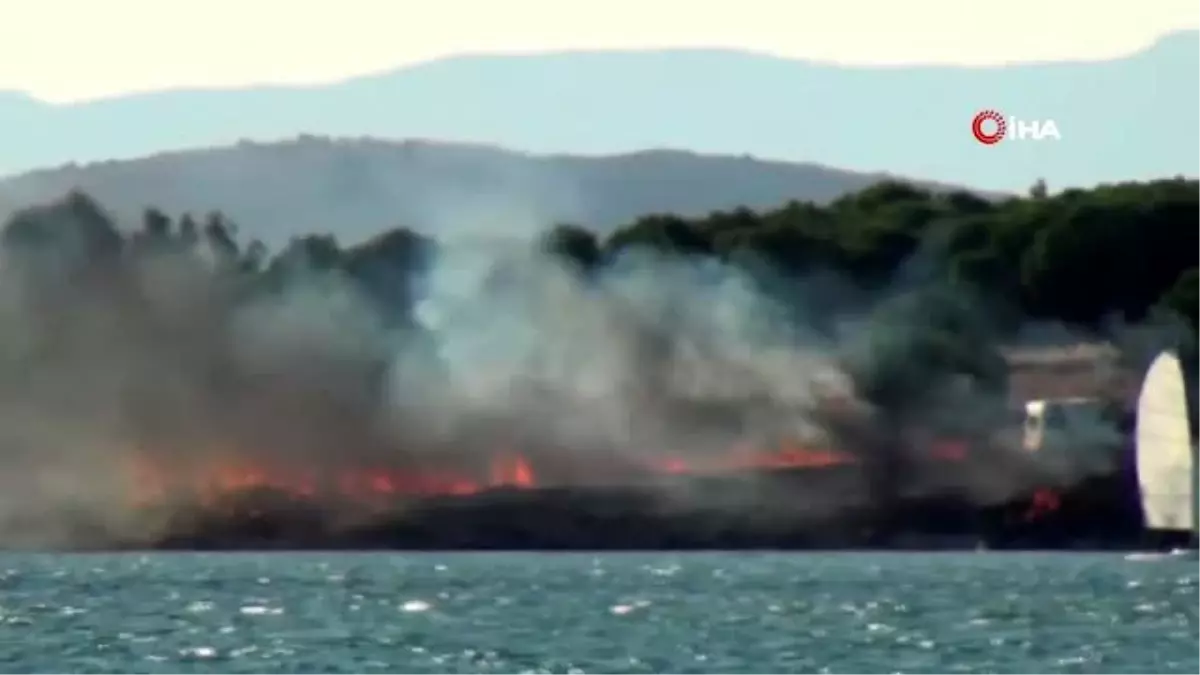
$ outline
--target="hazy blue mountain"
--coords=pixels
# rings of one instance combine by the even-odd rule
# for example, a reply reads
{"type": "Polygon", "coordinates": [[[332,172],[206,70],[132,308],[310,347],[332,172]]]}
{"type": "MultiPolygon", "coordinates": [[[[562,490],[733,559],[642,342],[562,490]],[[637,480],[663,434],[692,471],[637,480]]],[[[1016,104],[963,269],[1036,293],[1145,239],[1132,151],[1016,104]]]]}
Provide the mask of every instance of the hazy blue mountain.
{"type": "Polygon", "coordinates": [[[790,60],[736,51],[683,50],[457,57],[326,86],[147,93],[70,106],[50,106],[17,94],[0,92],[0,174],[70,162],[133,157],[169,150],[235,143],[240,139],[277,140],[303,133],[478,142],[542,153],[610,154],[653,148],[684,148],[702,153],[741,154],[965,183],[987,189],[1019,190],[1043,175],[1053,188],[1127,179],[1200,174],[1200,33],[1172,33],[1140,53],[1111,61],[1055,63],[988,68],[920,67],[863,68],[790,60]],[[976,143],[968,131],[972,116],[986,107],[1023,119],[1055,119],[1063,136],[1060,142],[1005,142],[991,148],[976,143]]]}
{"type": "Polygon", "coordinates": [[[699,215],[718,209],[776,207],[792,199],[823,202],[877,182],[884,176],[841,171],[816,165],[769,162],[734,156],[708,156],[676,151],[654,151],[599,157],[529,155],[481,145],[303,137],[291,141],[266,144],[252,143],[31,172],[0,182],[0,218],[17,208],[56,199],[75,187],[94,195],[127,224],[134,223],[146,206],[156,206],[176,215],[186,210],[198,215],[218,207],[243,227],[244,233],[277,245],[294,235],[330,230],[347,244],[370,236],[387,227],[402,224],[446,236],[467,228],[476,233],[528,233],[556,222],[572,222],[606,229],[655,211],[699,215]]]}

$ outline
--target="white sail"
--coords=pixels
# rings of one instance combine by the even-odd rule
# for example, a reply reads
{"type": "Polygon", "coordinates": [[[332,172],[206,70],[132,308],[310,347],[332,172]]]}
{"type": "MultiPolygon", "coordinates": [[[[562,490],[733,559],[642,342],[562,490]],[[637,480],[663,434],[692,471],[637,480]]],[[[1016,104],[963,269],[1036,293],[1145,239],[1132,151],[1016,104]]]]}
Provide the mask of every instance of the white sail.
{"type": "Polygon", "coordinates": [[[1147,372],[1138,400],[1136,438],[1136,467],[1146,525],[1149,529],[1185,531],[1195,529],[1197,512],[1196,489],[1194,479],[1196,460],[1193,453],[1184,377],[1179,359],[1172,352],[1163,352],[1157,356],[1147,372]]]}

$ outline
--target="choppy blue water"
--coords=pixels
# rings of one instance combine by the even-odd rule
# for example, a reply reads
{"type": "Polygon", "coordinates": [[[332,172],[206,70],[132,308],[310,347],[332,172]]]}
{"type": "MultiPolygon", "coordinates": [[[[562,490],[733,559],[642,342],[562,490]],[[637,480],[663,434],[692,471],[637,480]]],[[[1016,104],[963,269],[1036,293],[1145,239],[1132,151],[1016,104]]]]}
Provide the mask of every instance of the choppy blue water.
{"type": "Polygon", "coordinates": [[[1198,563],[1181,560],[1131,561],[1119,555],[1006,554],[558,554],[128,554],[124,555],[0,555],[0,671],[111,672],[779,672],[1198,672],[1198,563]]]}

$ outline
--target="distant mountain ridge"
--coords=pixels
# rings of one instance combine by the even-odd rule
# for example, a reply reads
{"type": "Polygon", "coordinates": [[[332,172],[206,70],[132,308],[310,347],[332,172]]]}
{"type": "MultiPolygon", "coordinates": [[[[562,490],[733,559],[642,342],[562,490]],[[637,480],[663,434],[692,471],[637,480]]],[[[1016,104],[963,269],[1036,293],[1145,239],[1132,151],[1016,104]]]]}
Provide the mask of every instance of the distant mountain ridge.
{"type": "Polygon", "coordinates": [[[265,144],[245,142],[232,146],[160,154],[144,158],[37,171],[0,181],[0,218],[26,206],[51,201],[76,188],[89,192],[126,224],[134,224],[144,208],[154,206],[174,214],[220,209],[249,234],[273,245],[310,232],[333,232],[345,244],[363,240],[390,226],[405,225],[444,237],[463,231],[529,233],[557,222],[570,222],[607,230],[653,212],[693,216],[744,206],[756,209],[776,208],[791,200],[824,202],[869,186],[890,176],[849,172],[811,164],[795,164],[663,150],[599,157],[525,154],[490,146],[418,141],[397,142],[372,139],[332,139],[307,136],[285,142],[265,144]]]}
{"type": "Polygon", "coordinates": [[[1200,32],[1186,31],[1167,35],[1143,52],[1107,61],[1028,64],[988,68],[926,66],[866,68],[797,61],[744,52],[700,49],[623,52],[574,52],[519,56],[461,56],[322,86],[156,92],[64,106],[46,104],[20,94],[0,92],[0,129],[4,133],[0,175],[72,162],[137,157],[169,150],[229,144],[244,139],[272,141],[307,133],[348,137],[427,138],[484,143],[542,153],[610,154],[665,147],[684,148],[707,154],[742,154],[963,183],[987,189],[1018,190],[1044,176],[1052,188],[1200,173],[1200,32]],[[1060,142],[1005,142],[990,148],[976,143],[969,132],[971,116],[987,107],[1024,119],[1054,119],[1063,135],[1060,142]]]}

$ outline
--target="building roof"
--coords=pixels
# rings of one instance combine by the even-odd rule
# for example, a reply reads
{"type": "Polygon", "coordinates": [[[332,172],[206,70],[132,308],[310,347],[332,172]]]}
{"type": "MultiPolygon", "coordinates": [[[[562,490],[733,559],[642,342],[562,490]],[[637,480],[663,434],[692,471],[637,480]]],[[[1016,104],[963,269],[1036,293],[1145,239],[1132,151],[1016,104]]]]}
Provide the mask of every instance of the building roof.
{"type": "Polygon", "coordinates": [[[1114,362],[1119,359],[1120,353],[1115,346],[1106,342],[1099,343],[1080,343],[1031,347],[1012,347],[1002,348],[1001,352],[1006,361],[1012,366],[1049,365],[1096,363],[1108,360],[1114,362]]]}
{"type": "Polygon", "coordinates": [[[1002,354],[1008,364],[1009,382],[1009,404],[1015,407],[1022,407],[1026,401],[1040,399],[1091,398],[1109,400],[1124,406],[1131,405],[1136,398],[1140,380],[1139,374],[1122,362],[1121,353],[1109,343],[1079,343],[1044,347],[1003,349],[1002,354]]]}

